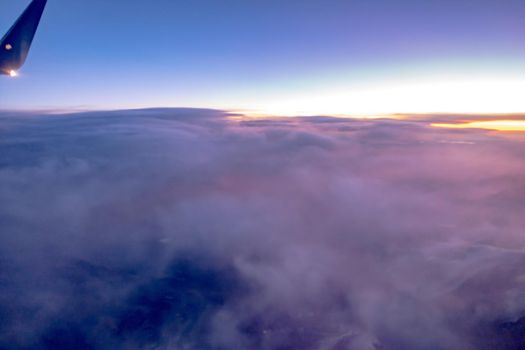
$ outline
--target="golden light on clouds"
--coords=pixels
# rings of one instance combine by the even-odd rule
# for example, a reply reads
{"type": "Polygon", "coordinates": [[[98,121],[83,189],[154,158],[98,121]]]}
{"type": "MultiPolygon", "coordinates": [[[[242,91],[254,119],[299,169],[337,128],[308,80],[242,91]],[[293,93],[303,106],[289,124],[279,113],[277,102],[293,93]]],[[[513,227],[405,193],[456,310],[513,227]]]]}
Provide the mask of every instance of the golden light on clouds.
{"type": "Polygon", "coordinates": [[[525,131],[525,120],[493,120],[489,121],[475,121],[463,123],[436,123],[432,124],[433,127],[442,128],[465,129],[469,128],[484,129],[494,130],[501,131],[525,131]]]}

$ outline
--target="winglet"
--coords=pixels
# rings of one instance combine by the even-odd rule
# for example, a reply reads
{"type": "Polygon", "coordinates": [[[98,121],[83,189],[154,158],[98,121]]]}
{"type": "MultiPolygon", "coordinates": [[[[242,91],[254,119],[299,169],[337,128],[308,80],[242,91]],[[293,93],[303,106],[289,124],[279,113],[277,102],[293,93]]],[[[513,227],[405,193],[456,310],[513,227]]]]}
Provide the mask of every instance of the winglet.
{"type": "Polygon", "coordinates": [[[2,39],[0,43],[0,74],[15,76],[17,71],[23,65],[26,59],[46,4],[48,0],[33,0],[23,13],[2,39]]]}

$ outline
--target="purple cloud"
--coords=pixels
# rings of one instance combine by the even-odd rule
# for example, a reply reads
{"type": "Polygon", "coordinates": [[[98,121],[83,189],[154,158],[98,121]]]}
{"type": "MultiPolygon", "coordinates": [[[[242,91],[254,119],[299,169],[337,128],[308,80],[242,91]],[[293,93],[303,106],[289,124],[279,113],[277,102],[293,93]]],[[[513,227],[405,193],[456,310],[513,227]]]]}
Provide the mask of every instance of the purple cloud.
{"type": "Polygon", "coordinates": [[[151,110],[48,115],[3,113],[0,119],[0,348],[145,349],[518,349],[524,345],[525,285],[523,240],[525,189],[522,138],[475,130],[432,129],[423,121],[364,121],[323,117],[245,121],[232,121],[224,111],[158,108],[151,110]]]}

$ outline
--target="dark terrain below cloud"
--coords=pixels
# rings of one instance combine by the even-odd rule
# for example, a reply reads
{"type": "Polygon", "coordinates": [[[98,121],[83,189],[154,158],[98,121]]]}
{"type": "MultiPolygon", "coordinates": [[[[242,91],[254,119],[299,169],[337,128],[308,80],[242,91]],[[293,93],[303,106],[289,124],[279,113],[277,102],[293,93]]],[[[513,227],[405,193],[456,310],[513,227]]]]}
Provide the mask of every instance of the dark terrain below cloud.
{"type": "Polygon", "coordinates": [[[431,129],[425,121],[356,120],[321,117],[289,119],[235,120],[222,111],[189,109],[156,109],[135,111],[93,112],[63,115],[3,112],[0,116],[0,349],[369,349],[373,350],[436,349],[522,349],[525,345],[525,215],[525,139],[519,136],[476,130],[431,129]]]}

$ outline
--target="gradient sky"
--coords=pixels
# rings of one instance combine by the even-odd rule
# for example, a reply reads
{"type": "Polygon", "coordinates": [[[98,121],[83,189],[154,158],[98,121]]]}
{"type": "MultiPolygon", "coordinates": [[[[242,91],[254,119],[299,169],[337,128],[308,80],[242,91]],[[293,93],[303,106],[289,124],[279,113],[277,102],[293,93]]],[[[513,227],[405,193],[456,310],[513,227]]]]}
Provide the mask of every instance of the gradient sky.
{"type": "MultiPolygon", "coordinates": [[[[439,1],[391,0],[344,1],[328,0],[255,1],[101,0],[85,1],[50,0],[28,62],[17,79],[2,78],[0,89],[1,108],[32,109],[84,109],[171,106],[209,107],[288,114],[332,113],[475,112],[525,112],[525,104],[520,93],[525,87],[525,2],[510,0],[443,0],[439,1]]],[[[4,33],[29,2],[18,0],[4,0],[0,16],[1,29],[4,33]]]]}

